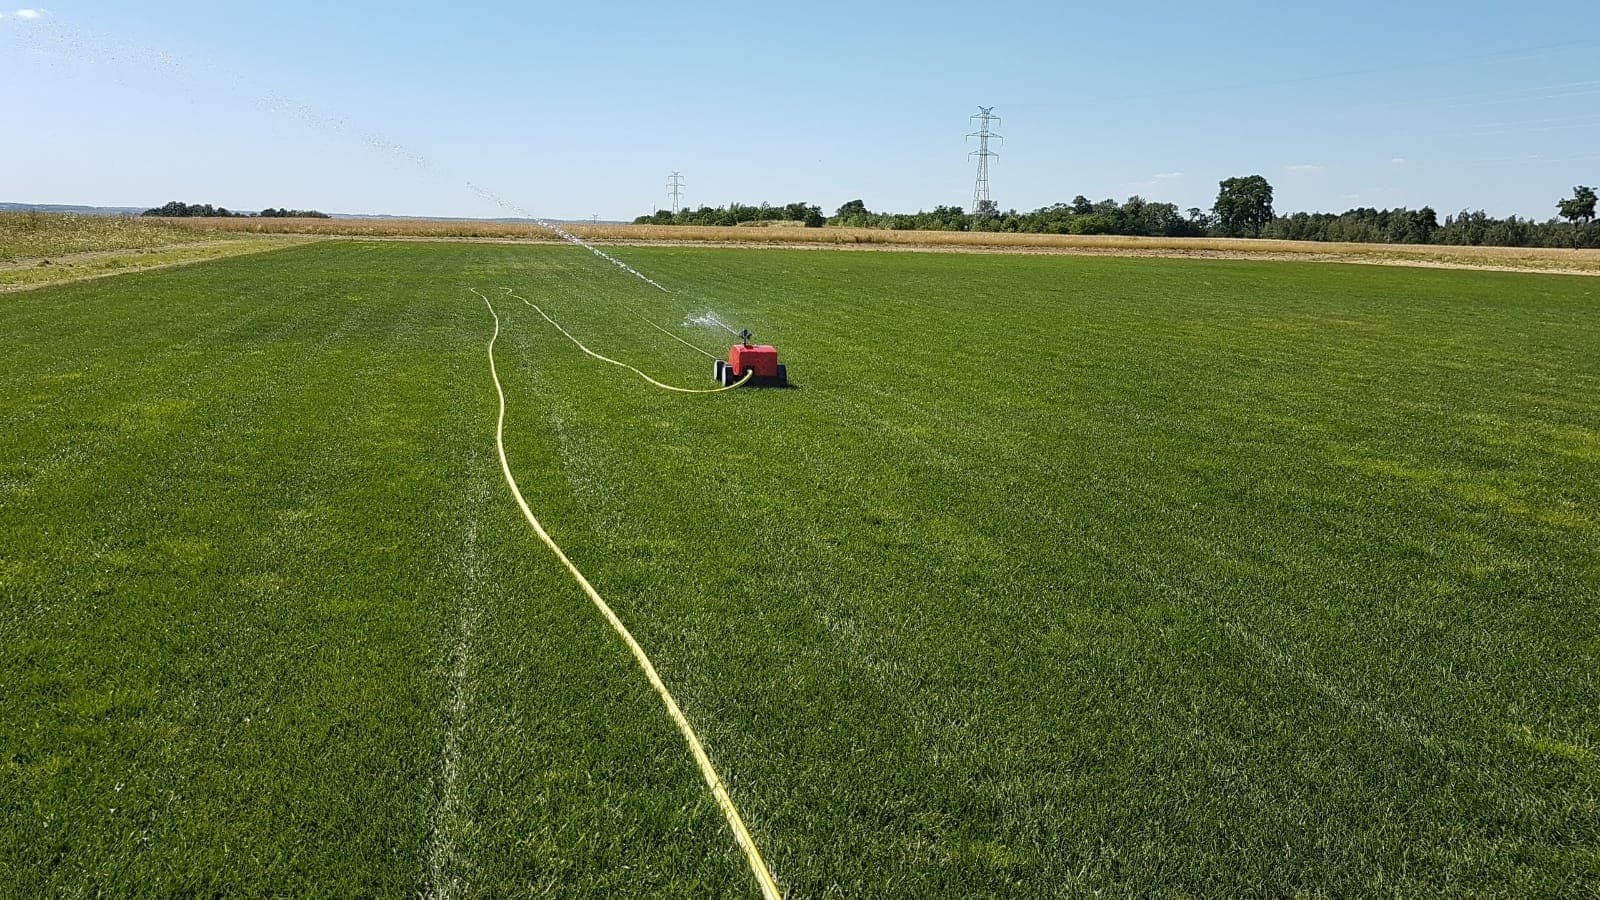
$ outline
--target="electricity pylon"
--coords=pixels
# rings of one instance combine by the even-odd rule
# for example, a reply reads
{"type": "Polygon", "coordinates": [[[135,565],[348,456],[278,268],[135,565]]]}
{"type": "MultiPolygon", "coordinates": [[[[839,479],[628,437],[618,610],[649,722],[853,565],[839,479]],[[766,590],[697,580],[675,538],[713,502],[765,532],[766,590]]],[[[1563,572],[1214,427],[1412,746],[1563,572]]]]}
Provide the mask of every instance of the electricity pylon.
{"type": "Polygon", "coordinates": [[[979,141],[978,149],[969,153],[969,158],[976,157],[978,161],[976,178],[973,195],[972,214],[979,216],[989,216],[997,214],[997,208],[990,196],[989,163],[990,158],[998,158],[999,154],[990,150],[989,145],[992,138],[1003,142],[1003,137],[992,132],[990,123],[1001,123],[1001,118],[992,114],[995,107],[980,107],[980,112],[969,117],[969,122],[976,119],[979,125],[979,130],[967,135],[968,140],[976,136],[979,141]]]}
{"type": "Polygon", "coordinates": [[[671,199],[671,211],[675,215],[680,211],[682,191],[684,185],[683,178],[679,172],[674,171],[670,175],[667,184],[668,192],[671,199]]]}

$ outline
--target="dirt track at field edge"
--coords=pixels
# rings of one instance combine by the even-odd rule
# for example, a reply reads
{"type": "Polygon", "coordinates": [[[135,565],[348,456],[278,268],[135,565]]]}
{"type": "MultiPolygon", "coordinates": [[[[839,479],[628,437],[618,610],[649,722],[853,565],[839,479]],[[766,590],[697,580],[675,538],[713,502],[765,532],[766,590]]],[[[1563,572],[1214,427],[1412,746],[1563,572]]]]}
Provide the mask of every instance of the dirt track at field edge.
{"type": "MultiPolygon", "coordinates": [[[[1015,247],[972,245],[887,243],[789,243],[765,241],[671,240],[637,240],[597,239],[588,242],[601,247],[661,247],[823,251],[948,253],[1041,256],[1066,256],[1341,263],[1388,266],[1565,275],[1600,276],[1600,270],[1553,266],[1519,265],[1336,253],[1124,247],[1015,247]]],[[[334,240],[549,245],[567,245],[559,238],[374,235],[351,235],[316,235],[316,239],[334,240]]]]}
{"type": "MultiPolygon", "coordinates": [[[[1531,259],[1522,264],[1468,258],[1457,260],[1385,254],[1381,249],[1371,253],[1163,247],[1097,246],[1013,246],[951,243],[791,242],[766,240],[640,239],[595,238],[588,241],[596,246],[637,248],[660,247],[819,251],[824,250],[888,252],[1104,257],[1329,263],[1559,275],[1600,276],[1600,257],[1593,268],[1577,268],[1531,259]]],[[[5,284],[5,273],[38,267],[46,258],[15,259],[0,264],[0,294],[137,272],[181,266],[325,240],[550,245],[564,245],[566,241],[552,237],[300,233],[287,231],[259,234],[241,233],[240,240],[206,241],[167,247],[60,254],[48,258],[50,265],[71,268],[99,262],[126,261],[127,265],[90,269],[69,277],[5,284]],[[202,254],[191,258],[161,259],[166,254],[186,251],[202,254]],[[240,246],[259,241],[257,246],[240,246]],[[209,252],[226,249],[234,252],[209,252]]]]}
{"type": "Polygon", "coordinates": [[[119,250],[97,250],[58,254],[47,257],[17,258],[0,263],[0,295],[121,275],[185,266],[316,242],[321,238],[286,234],[267,237],[245,237],[237,239],[214,240],[157,247],[119,250]],[[52,276],[66,271],[72,274],[30,281],[7,282],[7,275],[34,271],[49,266],[52,276]]]}

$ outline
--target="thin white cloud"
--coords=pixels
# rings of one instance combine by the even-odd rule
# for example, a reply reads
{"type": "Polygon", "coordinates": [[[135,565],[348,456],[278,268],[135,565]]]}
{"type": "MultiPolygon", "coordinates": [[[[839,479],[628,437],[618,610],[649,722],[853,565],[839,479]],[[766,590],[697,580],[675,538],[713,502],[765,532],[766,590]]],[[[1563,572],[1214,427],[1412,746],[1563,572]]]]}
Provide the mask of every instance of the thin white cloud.
{"type": "Polygon", "coordinates": [[[1185,176],[1183,172],[1170,172],[1166,173],[1158,173],[1152,176],[1155,181],[1163,181],[1179,179],[1185,176]]]}
{"type": "Polygon", "coordinates": [[[1286,171],[1295,174],[1317,174],[1325,171],[1325,166],[1318,164],[1292,164],[1284,167],[1286,171]]]}
{"type": "Polygon", "coordinates": [[[1403,157],[1395,157],[1391,160],[1391,164],[1395,166],[1405,166],[1409,161],[1403,157]]]}
{"type": "Polygon", "coordinates": [[[37,20],[43,16],[45,10],[32,8],[23,8],[15,11],[15,16],[20,19],[27,20],[37,20]]]}

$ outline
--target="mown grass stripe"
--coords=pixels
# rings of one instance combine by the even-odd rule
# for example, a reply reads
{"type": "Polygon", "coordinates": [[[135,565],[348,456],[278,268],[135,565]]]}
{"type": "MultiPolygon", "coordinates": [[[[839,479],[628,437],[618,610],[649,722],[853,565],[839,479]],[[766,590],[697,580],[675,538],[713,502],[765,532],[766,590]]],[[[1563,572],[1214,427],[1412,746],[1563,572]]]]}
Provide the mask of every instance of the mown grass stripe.
{"type": "Polygon", "coordinates": [[[660,676],[646,652],[611,607],[553,539],[533,513],[517,484],[506,454],[504,439],[506,401],[495,363],[494,349],[500,333],[500,320],[491,302],[480,293],[494,320],[494,331],[487,347],[487,356],[499,403],[496,432],[496,442],[503,475],[524,517],[542,541],[558,559],[627,646],[687,743],[698,768],[730,827],[766,900],[781,900],[782,893],[724,784],[711,762],[703,744],[660,676]]]}

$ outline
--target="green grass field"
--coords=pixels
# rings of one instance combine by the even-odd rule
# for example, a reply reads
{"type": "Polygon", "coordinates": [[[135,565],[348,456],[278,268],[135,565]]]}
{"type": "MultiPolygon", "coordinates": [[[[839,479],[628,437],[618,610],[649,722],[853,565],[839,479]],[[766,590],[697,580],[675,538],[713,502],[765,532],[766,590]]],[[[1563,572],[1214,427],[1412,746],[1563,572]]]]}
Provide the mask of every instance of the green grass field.
{"type": "Polygon", "coordinates": [[[1600,279],[1289,263],[648,248],[619,252],[678,293],[665,296],[575,248],[341,241],[0,297],[0,895],[752,896],[755,883],[677,733],[625,648],[523,521],[499,473],[486,347],[492,317],[468,288],[515,287],[593,348],[676,383],[710,387],[709,361],[639,322],[629,308],[713,350],[722,337],[680,323],[707,310],[780,346],[797,389],[675,396],[585,356],[523,304],[497,300],[510,462],[533,509],[633,630],[698,731],[780,881],[793,897],[1070,896],[1589,896],[1600,881],[1600,279]]]}

